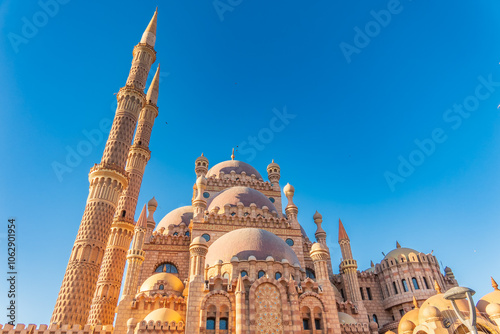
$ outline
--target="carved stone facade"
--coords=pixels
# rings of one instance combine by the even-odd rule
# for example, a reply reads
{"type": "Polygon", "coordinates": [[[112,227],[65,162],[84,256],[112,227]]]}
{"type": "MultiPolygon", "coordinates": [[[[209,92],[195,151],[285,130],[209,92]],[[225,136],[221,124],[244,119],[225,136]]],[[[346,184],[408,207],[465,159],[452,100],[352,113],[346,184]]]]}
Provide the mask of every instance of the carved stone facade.
{"type": "MultiPolygon", "coordinates": [[[[299,206],[294,203],[294,188],[289,184],[283,187],[286,203],[279,184],[281,168],[274,160],[267,167],[267,181],[249,164],[233,159],[221,162],[210,168],[209,160],[203,155],[196,159],[192,198],[185,198],[187,205],[172,211],[157,224],[153,216],[158,204],[154,198],[143,209],[137,222],[134,218],[143,175],[150,157],[149,140],[158,109],[159,66],[148,92],[144,94],[147,76],[156,56],[155,49],[157,15],[156,11],[139,44],[134,48],[132,67],[126,84],[117,95],[118,107],[101,163],[93,167],[89,175],[90,193],[54,311],[50,326],[0,326],[0,334],[164,334],[172,333],[243,334],[269,333],[338,334],[375,334],[393,330],[405,334],[441,334],[447,332],[442,325],[447,306],[441,291],[458,285],[450,268],[442,271],[435,256],[398,245],[379,262],[360,272],[343,224],[339,220],[339,242],[342,259],[333,265],[326,233],[322,228],[323,217],[317,211],[312,218],[316,226],[316,243],[310,240],[298,219],[299,206]],[[334,265],[339,265],[339,274],[334,273],[334,265]],[[124,275],[124,289],[119,297],[124,275]]],[[[500,321],[500,292],[495,282],[494,291],[481,300],[477,308],[489,318],[480,321],[483,333],[494,334],[500,321]]]]}

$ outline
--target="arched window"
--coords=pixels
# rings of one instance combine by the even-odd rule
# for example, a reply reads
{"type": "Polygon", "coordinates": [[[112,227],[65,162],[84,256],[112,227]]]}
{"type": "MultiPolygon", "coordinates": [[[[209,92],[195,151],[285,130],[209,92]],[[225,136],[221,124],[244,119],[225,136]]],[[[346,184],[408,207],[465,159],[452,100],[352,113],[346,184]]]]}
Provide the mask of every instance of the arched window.
{"type": "Polygon", "coordinates": [[[397,287],[395,282],[393,280],[393,285],[394,293],[397,294],[398,294],[398,292],[397,287]]]}
{"type": "Polygon", "coordinates": [[[417,280],[414,276],[412,279],[413,285],[415,290],[419,290],[419,285],[417,280]]]}
{"type": "Polygon", "coordinates": [[[293,239],[288,238],[288,240],[287,238],[285,242],[290,246],[293,246],[294,244],[294,243],[293,239]]]}
{"type": "Polygon", "coordinates": [[[209,317],[208,319],[207,317],[207,321],[206,328],[208,330],[215,330],[215,317],[209,317]]]}
{"type": "Polygon", "coordinates": [[[376,315],[377,314],[373,314],[373,322],[374,322],[378,324],[378,319],[376,315]]]}
{"type": "Polygon", "coordinates": [[[313,311],[314,326],[314,330],[320,330],[322,326],[321,327],[322,319],[322,311],[319,307],[315,307],[313,311]]]}
{"type": "Polygon", "coordinates": [[[313,279],[317,278],[315,277],[315,273],[312,269],[306,268],[306,277],[313,279]]]}
{"type": "Polygon", "coordinates": [[[405,279],[403,279],[402,282],[404,292],[408,292],[409,291],[407,283],[405,279]]]}
{"type": "Polygon", "coordinates": [[[174,232],[173,234],[174,236],[178,236],[178,232],[174,232]]]}
{"type": "Polygon", "coordinates": [[[422,277],[424,282],[425,288],[428,289],[429,289],[429,286],[427,281],[425,277],[422,277]]]}
{"type": "Polygon", "coordinates": [[[190,236],[190,232],[188,231],[186,231],[184,235],[189,237],[190,236]]]}
{"type": "Polygon", "coordinates": [[[241,272],[241,276],[244,277],[248,275],[247,271],[243,270],[241,272]]]}
{"type": "Polygon", "coordinates": [[[276,272],[275,275],[275,279],[277,280],[281,278],[282,276],[283,275],[279,272],[276,272]]]}
{"type": "Polygon", "coordinates": [[[170,263],[162,263],[164,264],[160,264],[155,270],[155,272],[159,272],[159,273],[163,272],[170,273],[178,273],[176,266],[170,263]]]}
{"type": "Polygon", "coordinates": [[[228,330],[228,318],[220,318],[219,327],[220,330],[228,330]]]}
{"type": "Polygon", "coordinates": [[[211,238],[209,234],[203,234],[202,236],[207,242],[210,241],[211,238]]]}
{"type": "Polygon", "coordinates": [[[260,278],[264,276],[265,275],[265,271],[261,270],[258,272],[258,278],[260,278]]]}
{"type": "Polygon", "coordinates": [[[164,285],[162,284],[160,285],[159,286],[159,290],[164,290],[164,285]]]}
{"type": "Polygon", "coordinates": [[[311,328],[311,316],[309,308],[307,306],[303,306],[301,310],[301,314],[303,322],[303,329],[306,330],[310,330],[311,328]]]}
{"type": "Polygon", "coordinates": [[[230,273],[226,272],[223,274],[223,278],[228,279],[229,279],[229,274],[230,273]]]}

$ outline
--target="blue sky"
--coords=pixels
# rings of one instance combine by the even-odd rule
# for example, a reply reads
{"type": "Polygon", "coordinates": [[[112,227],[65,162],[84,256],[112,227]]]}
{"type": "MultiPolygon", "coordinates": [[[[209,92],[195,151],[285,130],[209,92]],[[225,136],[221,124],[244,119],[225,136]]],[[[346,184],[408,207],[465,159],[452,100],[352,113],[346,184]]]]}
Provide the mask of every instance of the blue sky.
{"type": "MultiPolygon", "coordinates": [[[[452,268],[460,284],[477,290],[476,299],[490,291],[489,275],[500,279],[498,245],[500,206],[500,127],[499,123],[500,83],[500,3],[492,0],[471,2],[410,0],[392,1],[217,1],[126,1],[101,3],[61,0],[58,8],[43,6],[45,2],[4,0],[0,5],[0,28],[3,36],[0,51],[0,98],[3,120],[0,124],[1,154],[0,212],[5,223],[10,216],[18,221],[18,322],[48,324],[88,195],[88,170],[100,160],[116,102],[114,94],[125,84],[133,51],[158,4],[159,16],[156,49],[162,68],[159,103],[160,112],[154,127],[150,146],[152,153],[140,194],[139,207],[155,195],[158,201],[157,221],[172,209],[190,203],[194,178],[194,160],[203,152],[212,165],[230,158],[231,148],[238,146],[237,159],[250,163],[264,175],[271,158],[281,165],[281,184],[292,183],[295,188],[300,221],[312,240],[315,228],[311,217],[317,209],[322,214],[335,269],[341,254],[336,242],[339,216],[343,220],[361,270],[369,267],[371,259],[376,263],[399,243],[426,253],[433,251],[443,265],[452,268]],[[285,123],[272,121],[277,115],[286,113],[285,123]],[[56,173],[53,166],[66,166],[65,173],[56,173]],[[96,140],[88,145],[87,133],[94,133],[96,140]]],[[[6,227],[0,233],[0,243],[5,244],[6,227]]],[[[7,302],[4,282],[0,301],[7,302]]]]}

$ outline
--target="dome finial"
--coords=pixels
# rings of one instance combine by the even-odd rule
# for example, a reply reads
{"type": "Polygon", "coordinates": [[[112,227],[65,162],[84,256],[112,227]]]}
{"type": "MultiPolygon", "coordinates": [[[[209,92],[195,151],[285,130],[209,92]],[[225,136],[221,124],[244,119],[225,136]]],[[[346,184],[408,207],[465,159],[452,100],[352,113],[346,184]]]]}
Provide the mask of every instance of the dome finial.
{"type": "Polygon", "coordinates": [[[235,151],[233,147],[232,150],[231,160],[234,160],[235,156],[235,154],[234,156],[235,151]]]}
{"type": "Polygon", "coordinates": [[[419,309],[418,303],[414,295],[413,297],[413,304],[415,308],[415,309],[419,309]]]}
{"type": "Polygon", "coordinates": [[[396,248],[401,248],[401,246],[397,240],[396,243],[396,248]]]}
{"type": "Polygon", "coordinates": [[[440,294],[442,293],[441,288],[438,283],[437,280],[434,280],[434,287],[437,293],[440,294]]]}
{"type": "Polygon", "coordinates": [[[492,276],[491,279],[492,286],[494,289],[495,290],[500,290],[498,289],[498,285],[497,283],[492,276]]]}

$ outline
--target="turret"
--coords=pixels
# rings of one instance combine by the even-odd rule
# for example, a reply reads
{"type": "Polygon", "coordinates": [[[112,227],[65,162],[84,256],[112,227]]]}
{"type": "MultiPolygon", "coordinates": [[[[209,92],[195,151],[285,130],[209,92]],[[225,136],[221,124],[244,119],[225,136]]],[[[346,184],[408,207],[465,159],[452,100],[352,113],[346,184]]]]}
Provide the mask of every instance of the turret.
{"type": "Polygon", "coordinates": [[[326,237],[327,235],[325,231],[323,230],[321,225],[323,220],[322,221],[322,216],[317,210],[313,216],[314,222],[317,226],[317,228],[315,234],[316,240],[324,246],[326,247],[326,237]]]}
{"type": "Polygon", "coordinates": [[[158,203],[155,198],[154,196],[148,203],[148,211],[149,213],[147,219],[147,229],[145,243],[149,242],[151,236],[154,229],[156,225],[156,223],[154,219],[154,213],[157,209],[158,203]]]}
{"type": "MultiPolygon", "coordinates": [[[[360,292],[358,279],[357,274],[357,262],[353,259],[350,245],[350,241],[342,222],[339,218],[339,244],[341,249],[342,257],[342,261],[340,265],[340,273],[342,274],[344,283],[347,293],[347,299],[355,303],[362,300],[360,292]]],[[[359,303],[358,307],[363,304],[359,303]]]]}
{"type": "Polygon", "coordinates": [[[125,277],[123,293],[122,298],[127,295],[135,294],[138,286],[138,276],[143,262],[145,258],[145,253],[143,250],[144,243],[146,238],[147,227],[146,206],[145,204],[135,227],[134,234],[131,246],[127,253],[127,258],[128,268],[125,277]]]}
{"type": "Polygon", "coordinates": [[[272,185],[273,189],[280,189],[279,183],[280,177],[280,166],[276,163],[275,163],[273,158],[272,163],[267,166],[268,178],[272,185]]]}
{"type": "Polygon", "coordinates": [[[207,202],[203,195],[205,188],[206,190],[207,181],[204,176],[199,176],[196,182],[197,194],[195,198],[192,203],[193,209],[193,221],[198,222],[202,222],[204,218],[204,214],[207,207],[207,202]]]}
{"type": "Polygon", "coordinates": [[[236,324],[236,333],[246,334],[247,332],[246,320],[247,316],[246,299],[245,297],[246,293],[244,283],[243,284],[241,273],[238,277],[238,279],[235,291],[235,298],[236,304],[235,308],[236,314],[235,320],[236,324]]]}
{"type": "Polygon", "coordinates": [[[310,251],[310,256],[314,263],[316,278],[319,282],[329,282],[328,268],[327,263],[329,259],[329,254],[328,250],[325,246],[320,243],[314,243],[310,251]]]}
{"type": "Polygon", "coordinates": [[[206,255],[208,251],[207,241],[201,235],[193,239],[189,247],[190,255],[189,284],[188,285],[189,291],[186,308],[186,324],[185,333],[193,333],[198,332],[199,326],[199,319],[200,305],[203,298],[204,282],[204,271],[206,255]]]}
{"type": "Polygon", "coordinates": [[[196,159],[195,164],[195,172],[198,178],[202,176],[205,177],[208,171],[209,162],[207,158],[205,157],[203,153],[202,152],[201,156],[196,159]]]}
{"type": "Polygon", "coordinates": [[[288,183],[287,184],[283,189],[288,201],[287,205],[285,209],[285,212],[292,225],[298,225],[297,217],[298,211],[298,207],[294,204],[293,200],[294,192],[295,191],[293,186],[288,183]]]}

